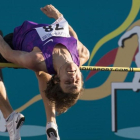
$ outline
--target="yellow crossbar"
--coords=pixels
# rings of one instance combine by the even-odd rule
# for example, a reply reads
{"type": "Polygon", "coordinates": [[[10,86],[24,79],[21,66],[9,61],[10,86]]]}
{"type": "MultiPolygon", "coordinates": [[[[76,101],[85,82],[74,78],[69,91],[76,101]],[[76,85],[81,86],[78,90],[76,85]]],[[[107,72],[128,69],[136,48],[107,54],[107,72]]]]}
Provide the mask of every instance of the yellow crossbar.
{"type": "MultiPolygon", "coordinates": [[[[80,70],[84,70],[97,71],[113,71],[128,72],[140,72],[140,68],[126,67],[111,67],[97,66],[82,66],[81,65],[80,70]]],[[[16,68],[24,68],[20,66],[12,63],[0,63],[0,67],[16,68]]]]}

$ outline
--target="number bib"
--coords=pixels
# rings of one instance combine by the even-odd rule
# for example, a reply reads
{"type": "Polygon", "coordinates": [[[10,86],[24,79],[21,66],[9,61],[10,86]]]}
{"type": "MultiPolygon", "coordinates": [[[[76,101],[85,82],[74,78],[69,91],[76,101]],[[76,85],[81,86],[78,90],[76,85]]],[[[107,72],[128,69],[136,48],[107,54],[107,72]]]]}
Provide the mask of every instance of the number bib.
{"type": "Polygon", "coordinates": [[[53,36],[66,37],[70,37],[69,32],[68,26],[68,22],[63,18],[63,16],[61,17],[55,21],[55,22],[48,26],[46,26],[35,28],[40,37],[42,41],[44,41],[53,36]]]}

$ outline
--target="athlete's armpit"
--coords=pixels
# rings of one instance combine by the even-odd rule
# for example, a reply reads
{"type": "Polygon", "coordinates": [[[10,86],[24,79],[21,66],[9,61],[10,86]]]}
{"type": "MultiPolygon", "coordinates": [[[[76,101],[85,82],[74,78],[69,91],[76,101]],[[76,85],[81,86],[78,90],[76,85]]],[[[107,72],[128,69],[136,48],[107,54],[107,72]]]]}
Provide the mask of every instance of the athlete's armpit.
{"type": "Polygon", "coordinates": [[[85,63],[86,63],[90,56],[90,53],[88,49],[78,40],[77,43],[79,56],[80,62],[80,66],[81,66],[85,63]]]}

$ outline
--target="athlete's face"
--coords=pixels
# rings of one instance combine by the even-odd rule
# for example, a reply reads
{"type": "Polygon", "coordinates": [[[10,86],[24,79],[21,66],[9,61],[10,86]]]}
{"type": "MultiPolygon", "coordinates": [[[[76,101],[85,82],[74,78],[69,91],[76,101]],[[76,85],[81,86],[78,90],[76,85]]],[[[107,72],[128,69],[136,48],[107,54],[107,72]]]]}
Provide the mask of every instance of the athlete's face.
{"type": "Polygon", "coordinates": [[[72,92],[78,93],[81,89],[82,87],[82,83],[81,79],[82,81],[81,73],[78,66],[74,63],[67,63],[62,67],[61,68],[59,73],[60,81],[60,85],[63,91],[67,93],[72,92]]]}

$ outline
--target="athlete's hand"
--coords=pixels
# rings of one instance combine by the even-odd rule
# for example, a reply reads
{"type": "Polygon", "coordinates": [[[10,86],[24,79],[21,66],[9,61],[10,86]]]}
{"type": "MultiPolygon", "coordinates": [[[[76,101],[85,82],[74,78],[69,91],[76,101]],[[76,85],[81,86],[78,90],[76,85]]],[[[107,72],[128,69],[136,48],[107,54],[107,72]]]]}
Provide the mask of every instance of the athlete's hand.
{"type": "Polygon", "coordinates": [[[62,16],[62,14],[52,5],[46,5],[45,7],[41,8],[40,8],[42,12],[46,15],[51,18],[53,18],[57,20],[58,18],[62,16]]]}

